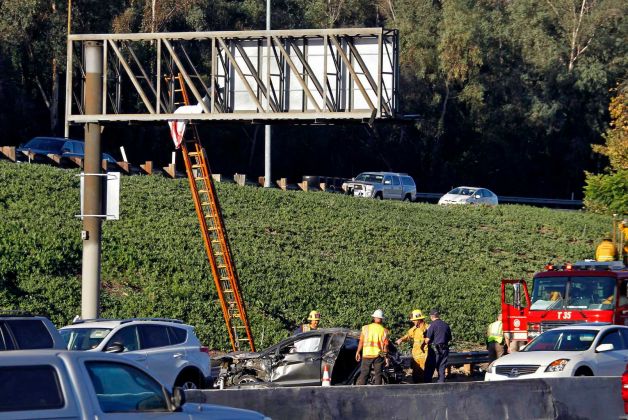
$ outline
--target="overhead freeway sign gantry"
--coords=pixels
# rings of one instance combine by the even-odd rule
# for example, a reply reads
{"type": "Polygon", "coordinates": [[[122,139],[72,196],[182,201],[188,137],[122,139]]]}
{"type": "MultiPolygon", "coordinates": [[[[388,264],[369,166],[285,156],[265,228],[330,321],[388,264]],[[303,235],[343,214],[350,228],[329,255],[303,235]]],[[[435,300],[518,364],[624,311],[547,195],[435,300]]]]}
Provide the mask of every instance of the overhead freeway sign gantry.
{"type": "MultiPolygon", "coordinates": [[[[205,151],[196,132],[196,124],[215,122],[254,123],[342,124],[352,122],[373,122],[380,119],[394,119],[398,109],[398,31],[380,28],[353,28],[347,29],[115,34],[75,34],[67,36],[66,131],[70,124],[84,124],[86,145],[85,168],[85,214],[99,214],[101,184],[100,167],[100,126],[115,123],[142,122],[151,124],[181,121],[194,123],[182,140],[181,148],[206,249],[233,349],[240,350],[246,345],[253,351],[254,344],[226,234],[205,151]]],[[[82,317],[96,317],[99,312],[101,219],[85,216],[84,225],[82,317]]]]}

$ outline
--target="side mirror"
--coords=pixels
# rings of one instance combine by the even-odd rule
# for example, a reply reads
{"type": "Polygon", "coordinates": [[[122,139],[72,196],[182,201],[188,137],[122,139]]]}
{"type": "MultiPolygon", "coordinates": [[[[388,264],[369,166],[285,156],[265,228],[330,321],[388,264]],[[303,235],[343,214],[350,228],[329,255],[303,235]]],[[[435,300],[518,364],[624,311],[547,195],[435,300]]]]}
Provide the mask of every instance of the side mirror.
{"type": "Polygon", "coordinates": [[[606,344],[601,344],[596,347],[596,352],[604,352],[614,350],[614,348],[613,344],[609,343],[604,343],[606,344]]]}
{"type": "Polygon", "coordinates": [[[480,199],[482,197],[478,194],[477,193],[474,197],[477,199],[480,199]]]}
{"type": "Polygon", "coordinates": [[[124,350],[124,346],[120,343],[116,342],[107,346],[104,351],[107,353],[122,353],[124,350]]]}

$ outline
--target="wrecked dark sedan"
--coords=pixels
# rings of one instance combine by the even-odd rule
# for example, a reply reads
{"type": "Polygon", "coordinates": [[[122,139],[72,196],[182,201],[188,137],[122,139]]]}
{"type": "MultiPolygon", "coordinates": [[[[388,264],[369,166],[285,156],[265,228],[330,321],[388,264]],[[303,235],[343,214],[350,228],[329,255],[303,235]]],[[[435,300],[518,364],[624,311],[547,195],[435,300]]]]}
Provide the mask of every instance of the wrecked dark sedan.
{"type": "MultiPolygon", "coordinates": [[[[359,331],[341,328],[328,328],[302,333],[289,338],[258,353],[231,353],[214,360],[220,364],[220,372],[216,381],[216,387],[223,388],[234,386],[321,386],[325,364],[328,368],[332,385],[347,385],[354,384],[359,374],[360,363],[354,360],[359,341],[359,331]]],[[[399,383],[403,377],[403,370],[398,352],[391,343],[389,354],[390,363],[384,370],[383,378],[386,383],[399,383]]]]}

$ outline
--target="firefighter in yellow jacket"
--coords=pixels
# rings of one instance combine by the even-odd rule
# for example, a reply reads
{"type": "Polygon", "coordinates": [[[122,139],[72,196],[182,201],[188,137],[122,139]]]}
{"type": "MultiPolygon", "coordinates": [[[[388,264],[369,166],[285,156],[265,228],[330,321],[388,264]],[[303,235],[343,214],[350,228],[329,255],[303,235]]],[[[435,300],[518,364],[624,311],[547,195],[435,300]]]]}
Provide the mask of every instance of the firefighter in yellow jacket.
{"type": "Polygon", "coordinates": [[[424,336],[427,329],[427,325],[424,321],[425,317],[419,309],[412,311],[410,319],[414,324],[403,337],[399,338],[395,343],[398,345],[407,340],[413,340],[412,357],[411,365],[412,367],[412,378],[414,383],[424,383],[424,378],[425,364],[427,357],[427,348],[422,345],[424,342],[424,336]]]}
{"type": "Polygon", "coordinates": [[[357,380],[357,385],[365,385],[369,376],[371,367],[374,369],[374,384],[379,386],[382,382],[382,371],[384,363],[388,364],[387,360],[388,342],[389,332],[382,324],[384,317],[382,309],[378,309],[372,314],[373,322],[362,327],[358,346],[355,357],[356,361],[361,362],[360,374],[357,380]]]}
{"type": "Polygon", "coordinates": [[[306,332],[313,331],[318,329],[321,318],[320,312],[316,310],[312,310],[309,314],[307,320],[310,322],[307,324],[303,324],[296,329],[293,334],[294,335],[306,332]]]}

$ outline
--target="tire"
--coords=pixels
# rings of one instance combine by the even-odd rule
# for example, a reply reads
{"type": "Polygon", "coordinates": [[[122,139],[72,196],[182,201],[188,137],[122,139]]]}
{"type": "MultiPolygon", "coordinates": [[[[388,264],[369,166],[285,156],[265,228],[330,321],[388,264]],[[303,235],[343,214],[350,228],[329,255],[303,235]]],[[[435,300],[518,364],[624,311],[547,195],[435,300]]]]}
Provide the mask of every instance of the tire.
{"type": "Polygon", "coordinates": [[[200,375],[196,373],[188,371],[183,373],[179,376],[175,382],[174,386],[182,388],[183,390],[200,389],[202,388],[202,381],[200,375]]]}
{"type": "Polygon", "coordinates": [[[233,382],[238,385],[246,384],[257,383],[261,382],[260,379],[253,375],[252,375],[246,374],[248,375],[243,375],[233,382]]]}
{"type": "Polygon", "coordinates": [[[383,200],[383,194],[380,192],[379,192],[375,194],[374,199],[377,200],[383,200]]]}
{"type": "Polygon", "coordinates": [[[412,199],[410,194],[406,194],[403,200],[404,202],[406,201],[408,202],[412,202],[412,199]]]}

